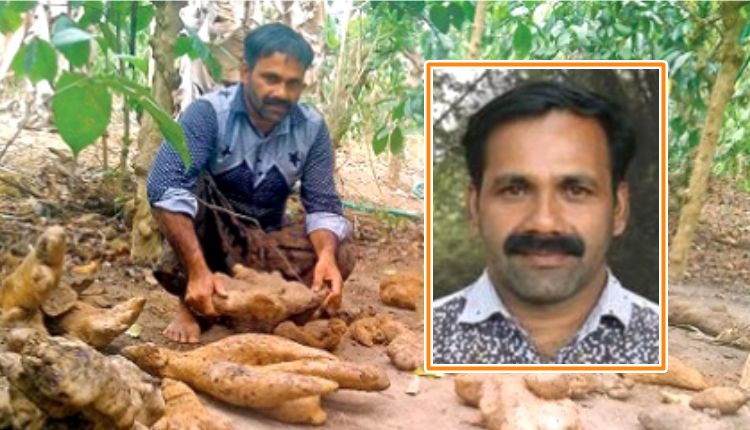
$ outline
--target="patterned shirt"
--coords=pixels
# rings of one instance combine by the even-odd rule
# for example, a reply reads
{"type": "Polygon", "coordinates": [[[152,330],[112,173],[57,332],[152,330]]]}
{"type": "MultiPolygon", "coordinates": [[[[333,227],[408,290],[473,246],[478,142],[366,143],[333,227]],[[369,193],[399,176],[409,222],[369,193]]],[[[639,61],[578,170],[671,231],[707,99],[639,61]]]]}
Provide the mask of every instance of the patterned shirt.
{"type": "Polygon", "coordinates": [[[559,350],[553,360],[546,362],[540,357],[528,335],[514,319],[502,302],[486,272],[475,283],[455,293],[434,302],[433,347],[433,364],[657,364],[659,355],[659,311],[657,305],[623,287],[613,274],[608,273],[608,280],[599,300],[572,341],[559,350]]]}
{"type": "Polygon", "coordinates": [[[166,141],[162,143],[148,176],[147,187],[148,198],[152,206],[195,217],[198,205],[195,195],[197,179],[204,171],[208,171],[223,194],[238,212],[257,219],[265,230],[275,230],[281,227],[287,199],[298,179],[301,183],[301,199],[306,212],[306,229],[308,233],[318,229],[329,229],[340,239],[346,238],[350,226],[342,215],[342,205],[335,188],[333,175],[334,155],[327,126],[319,113],[301,104],[295,104],[284,119],[265,137],[248,118],[241,83],[209,93],[193,102],[181,116],[180,123],[184,131],[192,161],[191,168],[186,171],[179,155],[166,141]]]}

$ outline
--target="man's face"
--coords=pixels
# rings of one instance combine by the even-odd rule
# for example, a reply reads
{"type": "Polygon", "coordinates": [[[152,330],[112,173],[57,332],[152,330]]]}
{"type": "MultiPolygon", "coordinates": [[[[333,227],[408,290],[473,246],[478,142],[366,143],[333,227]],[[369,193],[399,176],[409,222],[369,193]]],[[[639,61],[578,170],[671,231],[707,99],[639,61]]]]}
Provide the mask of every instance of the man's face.
{"type": "Polygon", "coordinates": [[[299,61],[285,54],[279,53],[274,53],[266,57],[259,58],[251,70],[243,63],[242,76],[246,101],[251,111],[251,115],[257,115],[254,118],[273,126],[282,120],[288,113],[293,104],[297,103],[304,88],[304,77],[305,69],[299,61]]]}
{"type": "Polygon", "coordinates": [[[557,303],[570,297],[602,277],[606,270],[605,255],[612,237],[622,234],[625,229],[628,212],[628,192],[626,183],[621,183],[614,194],[612,189],[610,161],[606,133],[595,119],[579,116],[567,111],[555,110],[537,118],[516,120],[502,125],[488,136],[481,190],[470,189],[470,206],[473,224],[484,241],[489,274],[496,286],[529,303],[557,303]]]}

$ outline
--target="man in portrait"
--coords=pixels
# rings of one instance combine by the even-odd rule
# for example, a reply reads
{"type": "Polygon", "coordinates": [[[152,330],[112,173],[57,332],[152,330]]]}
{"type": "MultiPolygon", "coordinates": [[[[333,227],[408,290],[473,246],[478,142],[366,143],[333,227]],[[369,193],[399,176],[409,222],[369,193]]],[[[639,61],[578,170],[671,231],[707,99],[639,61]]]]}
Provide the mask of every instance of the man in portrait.
{"type": "Polygon", "coordinates": [[[629,212],[629,188],[624,176],[635,151],[634,133],[623,110],[615,103],[599,95],[565,84],[541,81],[522,84],[492,100],[470,118],[463,142],[470,181],[468,201],[472,227],[484,243],[485,270],[473,284],[434,302],[433,339],[433,364],[657,364],[659,352],[659,306],[622,286],[610,269],[605,257],[613,239],[625,233],[629,212]]]}

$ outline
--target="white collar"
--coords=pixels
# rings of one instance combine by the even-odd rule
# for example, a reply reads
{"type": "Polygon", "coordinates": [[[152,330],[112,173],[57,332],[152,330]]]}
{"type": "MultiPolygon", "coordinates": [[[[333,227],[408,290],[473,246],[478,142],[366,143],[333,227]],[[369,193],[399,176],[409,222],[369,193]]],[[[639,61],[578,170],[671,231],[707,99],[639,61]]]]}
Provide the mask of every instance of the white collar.
{"type": "MultiPolygon", "coordinates": [[[[579,339],[594,331],[598,326],[601,318],[605,316],[612,316],[620,320],[626,328],[630,324],[633,304],[650,307],[658,311],[656,305],[642,297],[624,288],[616,277],[607,269],[607,283],[597,303],[579,332],[579,339]]],[[[496,313],[500,313],[505,319],[512,319],[512,317],[494,288],[486,270],[482,274],[474,283],[463,290],[462,295],[467,300],[463,310],[457,321],[460,322],[474,324],[482,322],[496,313]]]]}

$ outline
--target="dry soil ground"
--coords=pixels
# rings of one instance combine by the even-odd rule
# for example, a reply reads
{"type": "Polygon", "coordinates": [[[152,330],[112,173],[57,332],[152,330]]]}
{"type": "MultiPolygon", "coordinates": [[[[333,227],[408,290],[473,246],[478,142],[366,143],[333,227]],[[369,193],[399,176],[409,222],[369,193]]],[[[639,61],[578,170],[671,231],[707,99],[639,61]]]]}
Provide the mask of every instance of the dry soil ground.
{"type": "MultiPolygon", "coordinates": [[[[149,299],[139,322],[144,330],[137,339],[123,334],[107,351],[113,353],[126,344],[151,341],[177,348],[190,348],[171,344],[161,336],[177,301],[154,285],[146,267],[130,264],[127,254],[128,237],[124,214],[113,210],[112,201],[118,197],[107,176],[102,174],[100,152],[92,147],[83,154],[73,180],[63,173],[69,164],[47,148],[65,149],[57,134],[47,131],[25,131],[3,159],[1,174],[37,194],[33,196],[15,186],[0,184],[0,273],[8,272],[7,252],[21,254],[47,224],[64,224],[71,238],[64,281],[70,283],[91,282],[85,299],[104,307],[139,294],[149,299]]],[[[392,387],[381,393],[338,392],[323,400],[329,417],[324,429],[477,429],[478,411],[463,405],[454,394],[452,377],[420,378],[420,392],[414,396],[404,393],[412,375],[392,368],[382,346],[367,348],[346,337],[334,353],[349,360],[375,363],[388,369],[392,387]]],[[[750,230],[744,226],[744,216],[750,208],[750,198],[726,185],[716,185],[708,202],[694,251],[690,277],[670,289],[670,294],[681,294],[712,303],[721,303],[750,324],[750,289],[745,282],[749,276],[750,230]]],[[[416,330],[423,329],[422,312],[404,311],[383,306],[378,299],[379,280],[390,271],[423,271],[423,223],[397,218],[348,212],[355,225],[354,242],[360,253],[359,264],[345,288],[345,308],[373,306],[377,311],[389,313],[416,330]]],[[[388,183],[388,162],[370,157],[365,144],[353,144],[338,153],[338,174],[343,179],[339,184],[345,199],[421,212],[422,202],[411,197],[408,191],[423,177],[421,142],[415,138],[401,166],[400,182],[388,183]]],[[[716,344],[689,330],[669,327],[669,351],[722,384],[735,385],[748,352],[716,344]]],[[[630,399],[623,401],[597,396],[581,401],[585,429],[639,429],[637,415],[660,402],[661,392],[677,390],[637,384],[630,399]]],[[[206,399],[211,408],[232,419],[238,429],[296,428],[206,399]]],[[[744,406],[737,415],[720,419],[738,429],[750,429],[750,406],[744,406]]],[[[0,145],[12,135],[15,117],[0,113],[0,145]]],[[[219,326],[204,334],[204,343],[228,333],[219,326]]],[[[117,143],[119,128],[114,126],[110,141],[117,143]]]]}

